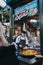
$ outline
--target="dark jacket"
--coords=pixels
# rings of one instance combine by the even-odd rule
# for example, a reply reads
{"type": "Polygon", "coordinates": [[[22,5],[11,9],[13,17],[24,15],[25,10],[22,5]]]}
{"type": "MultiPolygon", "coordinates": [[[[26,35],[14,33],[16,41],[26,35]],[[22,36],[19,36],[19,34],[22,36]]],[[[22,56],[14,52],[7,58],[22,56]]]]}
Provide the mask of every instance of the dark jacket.
{"type": "Polygon", "coordinates": [[[4,47],[6,46],[0,47],[0,65],[19,65],[19,63],[15,53],[15,46],[14,45],[10,45],[12,46],[4,47]]]}

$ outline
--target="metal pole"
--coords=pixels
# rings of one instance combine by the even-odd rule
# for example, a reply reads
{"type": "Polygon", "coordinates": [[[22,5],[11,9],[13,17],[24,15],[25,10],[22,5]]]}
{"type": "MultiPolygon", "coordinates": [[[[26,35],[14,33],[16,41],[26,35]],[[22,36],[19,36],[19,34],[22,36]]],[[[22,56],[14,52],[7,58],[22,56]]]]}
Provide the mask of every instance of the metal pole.
{"type": "MultiPolygon", "coordinates": [[[[41,51],[42,56],[43,54],[43,0],[39,0],[39,4],[40,12],[40,18],[39,16],[40,20],[40,39],[41,51]]],[[[43,58],[42,60],[42,64],[40,65],[43,65],[43,58]]]]}
{"type": "Polygon", "coordinates": [[[13,13],[13,8],[10,8],[10,27],[9,38],[9,43],[12,43],[12,39],[13,33],[14,24],[13,13]]]}
{"type": "Polygon", "coordinates": [[[4,22],[3,19],[3,8],[2,11],[2,24],[4,22]]]}
{"type": "Polygon", "coordinates": [[[1,20],[3,24],[3,9],[1,9],[0,12],[2,20],[1,20]]]}
{"type": "Polygon", "coordinates": [[[43,56],[43,0],[39,0],[40,12],[40,29],[41,27],[40,32],[40,38],[41,42],[40,40],[41,44],[41,53],[43,56]]]}

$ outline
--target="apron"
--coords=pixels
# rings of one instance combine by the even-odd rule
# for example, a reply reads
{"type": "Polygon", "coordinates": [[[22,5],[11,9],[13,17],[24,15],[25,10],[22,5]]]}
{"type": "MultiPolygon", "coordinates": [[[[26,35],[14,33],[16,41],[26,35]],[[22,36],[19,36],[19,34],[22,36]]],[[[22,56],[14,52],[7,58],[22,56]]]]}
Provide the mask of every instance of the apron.
{"type": "Polygon", "coordinates": [[[21,44],[24,48],[26,41],[27,40],[22,39],[21,38],[19,44],[21,44]]]}
{"type": "Polygon", "coordinates": [[[13,40],[13,42],[16,42],[16,38],[17,38],[16,36],[13,40]]]}

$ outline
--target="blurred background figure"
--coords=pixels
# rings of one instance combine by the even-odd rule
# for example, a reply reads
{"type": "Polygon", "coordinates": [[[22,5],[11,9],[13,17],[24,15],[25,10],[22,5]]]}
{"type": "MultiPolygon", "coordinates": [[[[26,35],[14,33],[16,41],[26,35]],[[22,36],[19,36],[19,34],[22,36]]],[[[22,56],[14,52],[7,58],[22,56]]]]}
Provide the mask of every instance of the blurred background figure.
{"type": "Polygon", "coordinates": [[[21,34],[21,30],[19,28],[15,28],[14,30],[13,41],[14,42],[15,42],[17,37],[21,34]]]}
{"type": "Polygon", "coordinates": [[[1,22],[0,23],[0,46],[8,46],[9,44],[5,38],[3,32],[3,26],[1,22]]]}
{"type": "Polygon", "coordinates": [[[16,40],[19,35],[21,35],[21,27],[19,26],[17,27],[15,27],[14,31],[13,40],[12,44],[14,44],[16,49],[17,49],[16,40]]]}

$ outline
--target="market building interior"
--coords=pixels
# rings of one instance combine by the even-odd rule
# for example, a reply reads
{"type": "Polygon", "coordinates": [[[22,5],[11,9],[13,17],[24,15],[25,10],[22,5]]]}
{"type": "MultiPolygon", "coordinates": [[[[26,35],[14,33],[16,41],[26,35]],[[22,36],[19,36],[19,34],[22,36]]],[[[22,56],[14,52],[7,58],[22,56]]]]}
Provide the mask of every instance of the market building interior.
{"type": "MultiPolygon", "coordinates": [[[[43,49],[42,51],[43,47],[43,43],[42,45],[43,41],[43,32],[42,34],[43,30],[42,32],[43,28],[43,24],[42,26],[43,22],[42,24],[43,17],[42,13],[43,14],[42,10],[43,11],[41,3],[42,3],[42,0],[41,1],[37,0],[20,0],[22,1],[18,0],[13,1],[15,0],[2,0],[6,3],[3,3],[6,5],[2,6],[1,5],[0,3],[0,20],[3,26],[3,31],[2,29],[3,33],[3,34],[5,38],[8,42],[9,44],[13,44],[15,47],[16,51],[16,55],[19,61],[20,65],[23,65],[21,64],[26,65],[38,65],[38,64],[42,65],[43,49]]],[[[0,1],[1,3],[1,0],[0,1]]]]}

